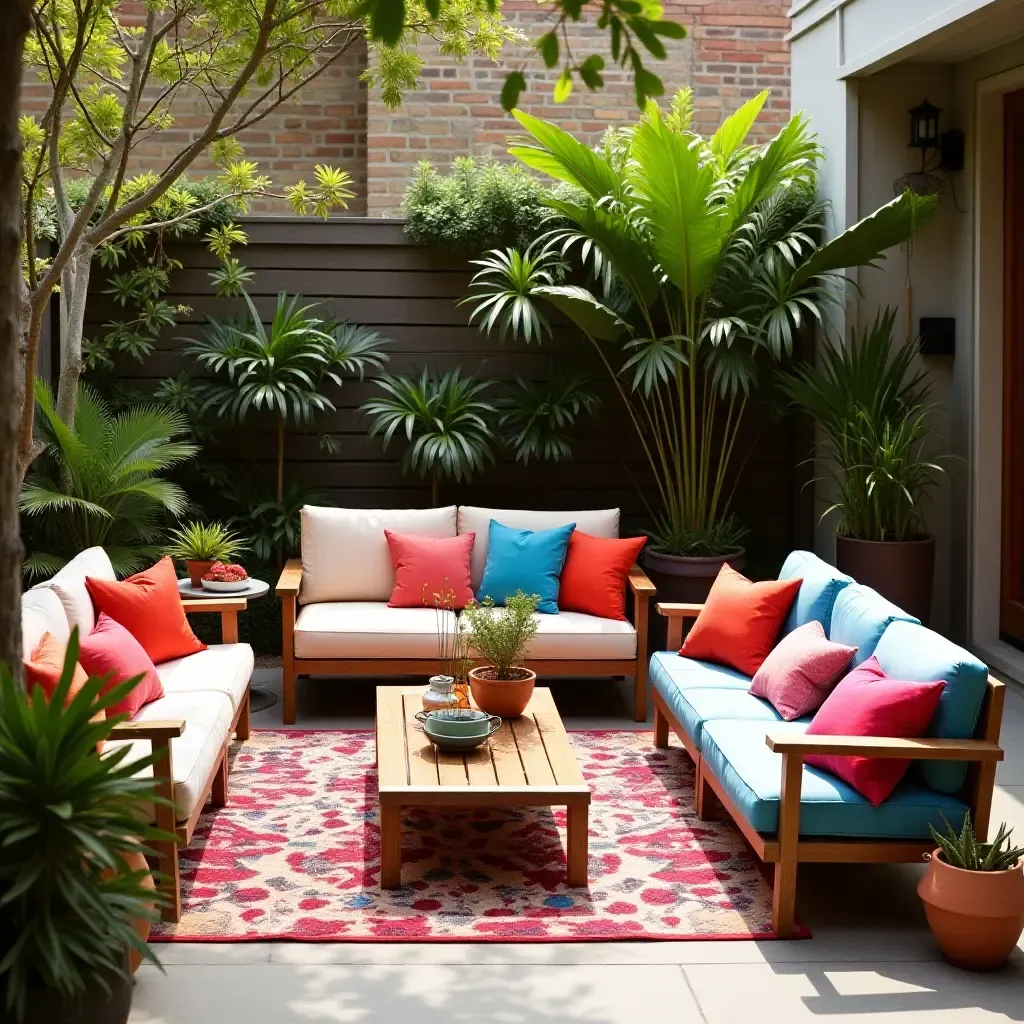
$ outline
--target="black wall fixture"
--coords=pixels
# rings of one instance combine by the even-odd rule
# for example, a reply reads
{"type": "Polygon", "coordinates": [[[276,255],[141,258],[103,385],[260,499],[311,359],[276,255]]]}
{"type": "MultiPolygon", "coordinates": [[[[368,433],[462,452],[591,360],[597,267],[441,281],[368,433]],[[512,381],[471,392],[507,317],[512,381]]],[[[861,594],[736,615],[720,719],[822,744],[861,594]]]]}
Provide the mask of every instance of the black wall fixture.
{"type": "Polygon", "coordinates": [[[921,317],[919,323],[919,350],[922,355],[931,356],[953,356],[955,352],[955,318],[949,317],[921,317]]]}

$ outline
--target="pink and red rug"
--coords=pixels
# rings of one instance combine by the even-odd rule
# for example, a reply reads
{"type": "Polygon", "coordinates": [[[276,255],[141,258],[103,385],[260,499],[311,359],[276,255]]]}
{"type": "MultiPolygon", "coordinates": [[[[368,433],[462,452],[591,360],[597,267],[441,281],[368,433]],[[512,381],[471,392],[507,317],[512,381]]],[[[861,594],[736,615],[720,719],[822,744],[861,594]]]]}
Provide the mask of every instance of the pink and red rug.
{"type": "Polygon", "coordinates": [[[503,809],[454,812],[409,808],[404,819],[402,888],[382,893],[379,887],[379,834],[373,732],[258,731],[233,754],[228,808],[205,813],[181,859],[183,910],[179,924],[158,926],[155,941],[528,941],[739,939],[771,937],[771,892],[757,861],[731,823],[698,821],[693,806],[693,766],[681,748],[654,749],[650,732],[578,732],[570,735],[593,795],[590,817],[590,885],[584,890],[564,886],[564,809],[503,809]]]}

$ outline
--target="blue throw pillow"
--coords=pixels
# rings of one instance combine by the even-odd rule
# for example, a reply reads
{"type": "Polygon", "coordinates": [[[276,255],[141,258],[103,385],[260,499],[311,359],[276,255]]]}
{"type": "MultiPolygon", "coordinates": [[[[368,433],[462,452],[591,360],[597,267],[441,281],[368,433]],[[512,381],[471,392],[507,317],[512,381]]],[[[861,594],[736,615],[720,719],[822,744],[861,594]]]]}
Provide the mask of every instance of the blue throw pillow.
{"type": "Polygon", "coordinates": [[[489,524],[488,553],[482,580],[476,598],[481,601],[489,597],[498,605],[502,605],[519,590],[528,595],[535,594],[541,596],[536,611],[548,614],[558,614],[559,577],[563,567],[570,537],[575,528],[575,524],[539,531],[512,529],[492,519],[489,524]]]}

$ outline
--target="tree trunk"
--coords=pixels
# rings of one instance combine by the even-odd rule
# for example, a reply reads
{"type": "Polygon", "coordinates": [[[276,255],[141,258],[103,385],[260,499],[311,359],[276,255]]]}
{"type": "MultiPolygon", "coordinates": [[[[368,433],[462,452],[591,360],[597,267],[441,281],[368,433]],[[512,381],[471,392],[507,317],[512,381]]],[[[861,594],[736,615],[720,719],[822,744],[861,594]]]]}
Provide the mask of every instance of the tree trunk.
{"type": "Polygon", "coordinates": [[[23,305],[21,195],[21,139],[18,125],[23,48],[30,25],[31,0],[9,0],[0,7],[0,378],[8,392],[5,401],[0,401],[0,660],[9,666],[18,685],[21,681],[21,578],[22,548],[19,529],[18,498],[22,476],[19,455],[21,405],[12,399],[21,373],[23,336],[20,320],[23,305]]]}
{"type": "Polygon", "coordinates": [[[283,416],[279,415],[277,422],[277,455],[276,478],[276,496],[279,503],[283,503],[284,487],[284,461],[285,439],[285,421],[283,416]]]}
{"type": "Polygon", "coordinates": [[[84,367],[82,359],[84,320],[93,251],[90,246],[80,245],[69,263],[69,271],[65,273],[60,300],[62,309],[61,317],[62,325],[60,366],[56,404],[57,412],[63,422],[73,427],[79,383],[84,367]]]}

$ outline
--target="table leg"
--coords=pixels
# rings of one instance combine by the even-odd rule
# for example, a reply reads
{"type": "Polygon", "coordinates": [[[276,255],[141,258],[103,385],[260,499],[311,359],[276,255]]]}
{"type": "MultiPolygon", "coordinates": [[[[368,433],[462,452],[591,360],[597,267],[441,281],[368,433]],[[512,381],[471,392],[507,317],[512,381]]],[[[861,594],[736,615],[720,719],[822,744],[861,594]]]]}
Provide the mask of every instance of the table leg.
{"type": "Polygon", "coordinates": [[[381,804],[380,833],[380,884],[382,889],[392,889],[401,886],[401,808],[399,804],[381,804]]]}
{"type": "Polygon", "coordinates": [[[567,875],[566,884],[571,887],[586,887],[588,883],[588,816],[589,804],[582,802],[567,804],[567,875]]]}

